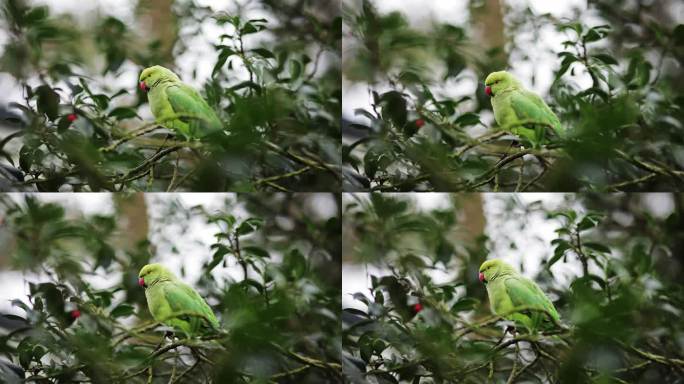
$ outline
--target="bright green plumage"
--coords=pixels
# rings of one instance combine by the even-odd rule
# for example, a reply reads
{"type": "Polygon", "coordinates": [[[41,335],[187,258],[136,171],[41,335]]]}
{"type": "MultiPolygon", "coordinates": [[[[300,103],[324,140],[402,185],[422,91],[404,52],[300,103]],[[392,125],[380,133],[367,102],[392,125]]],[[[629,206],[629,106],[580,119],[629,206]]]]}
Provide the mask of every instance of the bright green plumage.
{"type": "Polygon", "coordinates": [[[163,266],[159,264],[148,264],[142,268],[139,274],[140,284],[144,286],[148,307],[154,319],[178,330],[189,336],[200,334],[211,329],[217,329],[219,324],[212,310],[200,295],[192,288],[181,281],[163,266]]]}
{"type": "Polygon", "coordinates": [[[509,73],[504,71],[490,73],[485,80],[485,86],[489,88],[487,92],[491,97],[491,101],[496,121],[502,128],[514,134],[526,138],[536,146],[541,142],[545,133],[552,132],[556,135],[563,137],[564,131],[558,118],[540,96],[523,88],[519,81],[509,73]]]}
{"type": "Polygon", "coordinates": [[[176,131],[189,139],[202,138],[208,134],[222,129],[222,124],[214,111],[194,89],[183,83],[177,75],[168,69],[161,66],[154,66],[144,69],[140,76],[140,88],[148,92],[148,98],[152,112],[159,124],[176,131]]]}
{"type": "Polygon", "coordinates": [[[560,323],[560,318],[553,304],[543,292],[536,283],[518,274],[513,267],[498,259],[492,259],[483,263],[480,268],[480,278],[486,285],[492,312],[514,322],[519,326],[526,328],[530,332],[554,327],[554,322],[548,317],[551,316],[556,323],[560,323]],[[532,310],[510,313],[516,308],[524,307],[542,310],[546,312],[532,310]]]}

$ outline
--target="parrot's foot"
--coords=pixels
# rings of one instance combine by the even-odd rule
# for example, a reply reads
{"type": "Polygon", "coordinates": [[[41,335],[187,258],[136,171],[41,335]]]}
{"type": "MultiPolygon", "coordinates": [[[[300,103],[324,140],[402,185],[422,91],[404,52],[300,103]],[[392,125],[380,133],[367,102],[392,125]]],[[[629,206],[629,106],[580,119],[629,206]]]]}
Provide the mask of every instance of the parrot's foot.
{"type": "Polygon", "coordinates": [[[173,336],[173,332],[169,331],[165,331],[165,332],[161,339],[159,343],[155,348],[154,350],[155,352],[161,348],[166,340],[166,338],[172,338],[173,336]]]}
{"type": "Polygon", "coordinates": [[[514,337],[517,331],[516,327],[511,325],[508,325],[505,330],[504,333],[504,335],[508,333],[510,333],[514,337]]]}
{"type": "Polygon", "coordinates": [[[503,335],[500,338],[495,345],[496,346],[497,346],[503,342],[503,341],[506,337],[506,335],[510,333],[513,336],[515,336],[516,332],[517,332],[515,326],[509,325],[505,328],[503,335]]]}
{"type": "Polygon", "coordinates": [[[204,361],[210,364],[214,364],[214,362],[210,359],[199,349],[198,348],[190,347],[191,353],[198,363],[201,361],[204,361]]]}

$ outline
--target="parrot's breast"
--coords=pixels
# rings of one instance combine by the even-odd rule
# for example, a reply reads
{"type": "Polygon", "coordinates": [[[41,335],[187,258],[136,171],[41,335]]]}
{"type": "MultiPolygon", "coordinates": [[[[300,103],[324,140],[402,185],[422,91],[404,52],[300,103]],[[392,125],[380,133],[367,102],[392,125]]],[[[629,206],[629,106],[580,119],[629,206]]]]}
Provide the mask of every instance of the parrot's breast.
{"type": "Polygon", "coordinates": [[[496,121],[500,127],[504,127],[509,125],[515,123],[516,117],[513,110],[510,105],[511,92],[507,92],[498,95],[492,98],[492,105],[494,116],[496,121]]]}
{"type": "Polygon", "coordinates": [[[170,312],[170,308],[168,308],[168,304],[165,299],[163,291],[161,288],[161,282],[155,285],[150,287],[145,290],[145,294],[149,310],[154,319],[158,321],[169,314],[164,312],[166,311],[170,312]]]}
{"type": "Polygon", "coordinates": [[[153,114],[156,119],[161,119],[168,116],[172,113],[172,108],[165,95],[165,87],[159,86],[152,89],[148,94],[148,99],[150,104],[150,108],[153,114]]]}
{"type": "Polygon", "coordinates": [[[500,315],[509,311],[514,307],[506,291],[504,280],[498,279],[493,281],[488,284],[487,289],[491,309],[494,314],[500,315]]]}

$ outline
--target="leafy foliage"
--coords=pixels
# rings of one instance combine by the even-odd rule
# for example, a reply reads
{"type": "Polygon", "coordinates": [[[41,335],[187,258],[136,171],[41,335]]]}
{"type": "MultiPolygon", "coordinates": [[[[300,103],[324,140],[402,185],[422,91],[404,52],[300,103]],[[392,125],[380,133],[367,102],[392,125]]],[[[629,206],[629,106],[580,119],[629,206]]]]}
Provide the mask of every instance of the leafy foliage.
{"type": "MultiPolygon", "coordinates": [[[[223,120],[225,131],[200,142],[188,142],[159,125],[164,122],[142,121],[140,112],[147,109],[146,96],[131,84],[121,83],[127,73],[157,64],[173,67],[174,57],[164,58],[164,48],[157,39],[144,46],[144,35],[113,16],[107,16],[88,27],[78,28],[70,15],[51,15],[47,6],[28,6],[24,0],[9,0],[3,7],[4,23],[9,26],[10,37],[5,45],[0,70],[12,75],[24,90],[24,99],[8,104],[14,120],[22,129],[6,137],[0,148],[5,159],[25,173],[25,180],[14,188],[35,186],[38,191],[190,190],[197,191],[249,191],[261,189],[319,191],[339,189],[340,77],[338,69],[340,34],[318,34],[316,39],[301,39],[294,33],[274,35],[278,19],[288,17],[274,12],[271,19],[250,19],[239,13],[217,12],[190,2],[178,5],[173,9],[179,25],[197,33],[179,36],[174,54],[181,55],[201,32],[210,26],[226,32],[209,38],[214,46],[216,58],[211,74],[200,91],[223,120]],[[95,73],[92,55],[105,62],[101,77],[95,73]]],[[[327,13],[312,14],[300,21],[321,30],[331,30],[339,25],[339,17],[332,10],[327,13]]],[[[262,4],[264,11],[280,12],[278,8],[262,4]]],[[[307,12],[309,5],[302,4],[301,12],[307,12]]]]}
{"type": "Polygon", "coordinates": [[[125,218],[115,214],[81,215],[57,203],[47,203],[28,195],[20,202],[3,195],[1,201],[4,220],[0,238],[14,268],[42,273],[28,280],[30,291],[28,299],[17,298],[11,303],[22,311],[22,316],[1,314],[0,352],[6,359],[0,365],[12,367],[17,373],[3,377],[3,382],[75,382],[193,383],[210,381],[224,383],[269,382],[298,383],[341,382],[339,351],[340,336],[339,311],[340,306],[339,269],[329,265],[339,265],[340,249],[339,244],[340,222],[336,212],[330,219],[323,219],[300,209],[316,195],[264,195],[239,195],[235,202],[227,201],[223,210],[209,212],[202,206],[185,208],[168,195],[154,204],[165,212],[164,219],[154,225],[167,226],[200,221],[216,229],[213,242],[199,255],[181,255],[186,260],[196,260],[202,272],[197,282],[180,277],[197,289],[221,319],[221,332],[190,339],[175,337],[167,340],[164,335],[169,329],[151,320],[142,289],[136,285],[138,269],[153,258],[153,249],[175,249],[180,241],[193,241],[189,235],[170,242],[160,240],[156,231],[138,244],[129,246],[130,239],[121,238],[117,224],[125,218]],[[246,219],[239,219],[228,212],[244,210],[246,219]],[[239,278],[225,272],[235,265],[239,278]]]}
{"type": "Polygon", "coordinates": [[[558,54],[554,79],[547,100],[568,132],[568,138],[550,138],[542,148],[536,148],[523,138],[515,137],[498,127],[488,127],[490,102],[484,93],[483,80],[490,71],[501,70],[498,55],[476,51],[474,34],[467,27],[434,23],[428,31],[415,29],[399,11],[381,15],[370,0],[364,0],[359,7],[346,6],[344,20],[349,32],[349,45],[354,53],[343,65],[344,76],[351,83],[366,85],[371,96],[370,107],[358,109],[344,133],[346,138],[342,151],[345,168],[345,190],[397,191],[425,190],[450,191],[565,191],[678,190],[684,175],[681,138],[684,100],[680,90],[683,77],[681,35],[683,25],[648,23],[619,7],[598,7],[607,19],[622,18],[634,29],[643,29],[649,32],[647,36],[617,35],[609,24],[595,25],[559,20],[548,14],[536,15],[528,8],[517,11],[511,7],[506,19],[512,41],[510,55],[520,63],[536,64],[530,57],[531,42],[522,43],[517,35],[543,36],[549,28],[555,28],[569,38],[554,50],[558,54]],[[591,79],[591,85],[580,87],[573,77],[584,77],[591,79]],[[473,81],[478,84],[472,95],[462,91],[472,88],[473,81]]]}
{"type": "MultiPolygon", "coordinates": [[[[479,264],[487,258],[502,257],[507,252],[493,239],[477,235],[464,236],[475,218],[467,216],[467,195],[449,195],[447,206],[431,210],[418,209],[406,195],[358,194],[347,200],[344,208],[344,257],[350,263],[361,263],[366,275],[367,289],[353,294],[354,306],[343,309],[343,371],[351,383],[540,382],[606,383],[611,382],[676,382],[684,369],[684,360],[677,341],[684,330],[679,318],[684,307],[684,289],[678,276],[684,263],[678,251],[681,247],[682,196],[667,196],[677,203],[668,217],[658,218],[651,215],[639,195],[567,195],[564,201],[553,207],[536,202],[523,203],[514,196],[488,196],[491,206],[497,201],[503,212],[486,216],[492,228],[501,226],[503,221],[519,223],[504,248],[521,249],[531,244],[530,236],[521,239],[532,217],[542,217],[543,225],[555,228],[556,238],[545,242],[548,257],[540,260],[541,268],[534,279],[552,299],[560,314],[563,327],[549,332],[530,334],[521,331],[508,335],[502,331],[513,323],[490,314],[484,286],[477,279],[479,264]],[[566,278],[570,270],[572,277],[566,282],[556,274],[561,265],[566,278]]],[[[529,266],[531,260],[525,259],[520,264],[529,266]]]]}

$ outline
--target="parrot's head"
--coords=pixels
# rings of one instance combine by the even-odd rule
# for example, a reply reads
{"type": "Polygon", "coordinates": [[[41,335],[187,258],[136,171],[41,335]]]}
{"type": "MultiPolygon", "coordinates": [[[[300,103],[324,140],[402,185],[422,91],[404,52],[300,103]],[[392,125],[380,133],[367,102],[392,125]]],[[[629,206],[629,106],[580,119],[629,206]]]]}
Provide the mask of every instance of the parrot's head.
{"type": "Polygon", "coordinates": [[[505,71],[499,71],[490,73],[485,80],[485,92],[488,96],[493,97],[498,94],[504,91],[511,89],[519,88],[520,84],[514,76],[509,73],[505,71]]]}
{"type": "Polygon", "coordinates": [[[146,68],[143,70],[139,78],[139,88],[145,92],[148,92],[152,88],[162,82],[180,82],[180,78],[176,74],[170,70],[164,67],[157,65],[146,68]]]}
{"type": "Polygon", "coordinates": [[[162,265],[157,263],[153,263],[144,266],[140,271],[138,276],[139,278],[138,282],[140,286],[146,288],[160,281],[165,280],[172,280],[174,275],[167,269],[162,265]]]}
{"type": "Polygon", "coordinates": [[[513,267],[499,259],[494,259],[483,262],[479,269],[479,280],[486,284],[491,281],[504,274],[510,273],[514,271],[513,267]]]}

